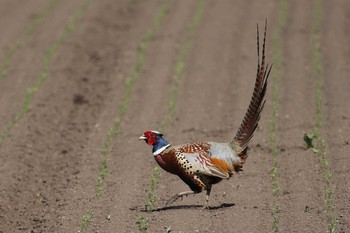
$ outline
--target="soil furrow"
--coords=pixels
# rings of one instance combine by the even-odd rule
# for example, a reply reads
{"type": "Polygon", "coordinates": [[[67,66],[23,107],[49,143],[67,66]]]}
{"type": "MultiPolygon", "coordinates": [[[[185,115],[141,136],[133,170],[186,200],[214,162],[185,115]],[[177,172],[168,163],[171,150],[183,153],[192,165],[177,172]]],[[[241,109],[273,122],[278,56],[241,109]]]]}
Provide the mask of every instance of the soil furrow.
{"type": "MultiPolygon", "coordinates": [[[[9,69],[11,68],[12,64],[13,57],[17,52],[25,43],[35,32],[37,28],[41,26],[41,24],[46,21],[45,20],[55,9],[60,2],[60,0],[52,0],[39,11],[41,12],[39,12],[29,16],[31,16],[31,20],[25,25],[25,27],[13,42],[12,38],[11,44],[7,47],[1,68],[0,75],[1,78],[6,78],[9,74],[9,69]]],[[[37,8],[34,9],[37,10],[37,8]]]]}
{"type": "MultiPolygon", "coordinates": [[[[167,112],[164,116],[158,128],[162,132],[172,121],[173,123],[174,114],[173,114],[176,107],[179,96],[179,93],[182,82],[183,77],[186,69],[188,56],[191,50],[193,37],[196,33],[197,29],[200,24],[202,20],[203,16],[207,3],[205,0],[200,0],[202,1],[197,1],[197,6],[196,4],[195,10],[191,19],[186,25],[186,30],[184,34],[184,38],[181,44],[178,57],[174,67],[175,74],[170,87],[170,93],[167,99],[167,112]]],[[[149,211],[153,210],[157,197],[155,191],[158,187],[161,170],[156,164],[153,169],[153,173],[150,178],[149,185],[145,198],[145,210],[149,211]]],[[[148,229],[150,224],[149,218],[144,215],[139,215],[137,218],[140,231],[144,231],[148,229]]]]}
{"type": "Polygon", "coordinates": [[[196,1],[186,1],[171,5],[162,27],[160,31],[155,34],[154,40],[150,43],[149,51],[146,55],[145,60],[145,70],[140,74],[141,79],[135,90],[135,95],[132,97],[129,111],[125,114],[125,121],[121,124],[120,133],[116,142],[112,149],[112,153],[110,162],[111,166],[111,174],[106,181],[106,193],[114,194],[102,198],[98,204],[114,202],[114,205],[107,209],[99,208],[99,217],[96,221],[96,228],[101,227],[102,223],[107,224],[108,229],[113,229],[118,228],[133,232],[137,231],[137,216],[143,214],[139,210],[144,207],[144,201],[150,174],[154,165],[152,156],[148,156],[150,152],[148,148],[136,139],[147,129],[156,129],[159,124],[167,112],[167,99],[171,82],[174,74],[173,66],[179,53],[179,45],[186,29],[186,25],[193,13],[196,5],[196,1]],[[119,213],[124,211],[125,205],[122,203],[128,203],[128,207],[131,211],[121,217],[119,213]],[[105,217],[108,212],[112,217],[112,221],[109,222],[105,217]]]}
{"type": "MultiPolygon", "coordinates": [[[[131,71],[129,76],[124,80],[125,94],[119,104],[119,110],[118,114],[114,117],[114,121],[113,126],[109,128],[105,139],[102,144],[101,153],[102,157],[100,163],[99,170],[96,187],[95,195],[95,199],[91,201],[91,207],[88,212],[84,215],[82,220],[80,232],[85,232],[94,214],[95,209],[101,205],[95,203],[99,201],[99,200],[103,192],[105,178],[106,178],[109,172],[109,160],[110,150],[112,146],[112,142],[119,133],[120,125],[124,121],[124,117],[128,109],[133,93],[134,86],[140,79],[140,74],[144,67],[145,59],[145,54],[148,50],[148,45],[153,38],[155,32],[161,27],[168,10],[171,1],[165,1],[160,4],[159,8],[155,14],[151,27],[147,30],[144,36],[140,42],[137,46],[136,59],[134,67],[131,71]]],[[[111,213],[102,217],[110,220],[111,213]]],[[[99,215],[100,219],[102,216],[99,215]]],[[[148,7],[150,6],[148,3],[148,7]]]]}
{"type": "MultiPolygon", "coordinates": [[[[68,152],[69,148],[61,148],[61,142],[68,143],[72,141],[65,141],[66,132],[58,130],[64,122],[68,128],[73,126],[68,124],[65,120],[71,117],[71,108],[64,112],[55,98],[49,110],[47,107],[48,96],[52,96],[52,86],[47,86],[47,88],[43,87],[44,92],[49,95],[34,103],[28,114],[29,116],[20,124],[15,127],[11,136],[1,145],[0,152],[2,162],[0,172],[2,178],[1,191],[1,200],[0,204],[1,208],[1,219],[7,220],[0,226],[5,228],[4,232],[28,231],[39,232],[55,229],[58,223],[57,212],[62,205],[62,194],[64,187],[70,183],[73,177],[66,177],[70,172],[74,173],[74,163],[71,164],[70,170],[64,168],[69,167],[69,162],[65,163],[60,161],[66,161],[64,158],[68,152]],[[62,139],[62,141],[55,141],[56,137],[62,139]],[[59,148],[53,149],[54,145],[59,145],[59,148]],[[62,115],[62,119],[57,118],[62,115]]],[[[54,76],[54,72],[48,74],[54,76]]],[[[71,103],[71,99],[66,98],[71,103]]]]}
{"type": "MultiPolygon", "coordinates": [[[[88,159],[94,155],[96,151],[84,150],[89,139],[94,138],[98,129],[97,120],[112,89],[111,84],[118,81],[119,76],[115,77],[115,65],[118,60],[118,51],[122,46],[116,38],[120,38],[130,27],[128,18],[138,15],[126,6],[114,5],[113,11],[109,12],[113,19],[117,11],[120,18],[114,24],[112,19],[100,21],[91,28],[87,28],[84,34],[77,35],[66,44],[53,61],[54,67],[49,71],[50,82],[44,84],[33,105],[30,112],[20,125],[14,129],[12,137],[1,147],[1,155],[12,161],[3,160],[1,172],[2,180],[1,216],[8,220],[4,232],[26,231],[41,232],[52,231],[56,233],[62,224],[72,221],[73,217],[67,218],[62,213],[65,208],[73,204],[74,196],[66,191],[75,186],[82,168],[89,165],[88,159]],[[101,44],[102,38],[106,43],[101,44]],[[106,35],[110,36],[108,41],[106,35]]],[[[71,226],[60,232],[69,232],[73,230],[71,226]]],[[[91,181],[95,185],[95,180],[91,181]]],[[[74,189],[76,193],[79,189],[74,189]]]]}
{"type": "Polygon", "coordinates": [[[200,0],[171,1],[163,23],[150,33],[149,29],[159,8],[166,0],[139,1],[135,0],[22,1],[16,0],[0,0],[0,70],[11,59],[6,76],[0,79],[0,134],[23,109],[28,88],[31,92],[30,105],[18,123],[12,125],[8,136],[0,145],[0,232],[78,232],[85,214],[93,213],[84,232],[138,232],[137,216],[148,217],[148,232],[272,232],[330,232],[330,220],[335,219],[336,232],[350,232],[349,133],[349,113],[350,5],[349,0],[319,1],[288,1],[287,19],[283,30],[279,32],[279,15],[283,1],[207,0],[200,22],[189,37],[188,31],[200,0]],[[171,195],[189,189],[179,178],[162,171],[159,178],[159,185],[154,192],[156,199],[154,212],[144,212],[144,204],[153,167],[157,166],[149,147],[137,139],[145,130],[161,130],[172,145],[195,141],[226,141],[231,139],[240,123],[250,100],[256,73],[256,23],[260,23],[260,36],[267,17],[268,22],[266,60],[269,64],[274,62],[266,97],[267,101],[257,130],[250,145],[249,157],[241,173],[214,186],[209,200],[210,210],[201,210],[206,194],[187,197],[174,203],[168,208],[162,208],[164,203],[171,195]],[[316,127],[320,127],[318,134],[326,146],[327,166],[321,153],[317,154],[305,149],[303,132],[309,133],[316,127]],[[271,156],[269,130],[273,108],[273,81],[278,82],[278,110],[274,133],[277,152],[276,163],[271,156]],[[101,174],[100,166],[106,160],[108,173],[103,174],[102,195],[96,198],[96,183],[101,174]],[[54,7],[30,35],[25,33],[51,3],[54,7]],[[276,199],[273,193],[272,168],[277,164],[280,197],[276,199]],[[94,2],[77,22],[72,17],[82,4],[90,1],[94,2]],[[19,43],[20,47],[10,56],[11,46],[19,43]],[[74,27],[74,31],[62,40],[58,38],[74,27]],[[144,51],[145,34],[151,36],[144,51]],[[274,216],[278,216],[277,223],[278,229],[273,227],[274,216]],[[274,38],[276,30],[281,35],[279,41],[274,38]],[[118,134],[114,129],[119,115],[118,134]],[[132,78],[136,69],[139,74],[136,79],[132,78]],[[280,212],[273,210],[278,203],[280,212]],[[275,73],[277,64],[280,69],[275,73]]]}
{"type": "Polygon", "coordinates": [[[0,59],[1,69],[3,68],[2,64],[3,65],[8,54],[15,42],[18,42],[20,38],[23,34],[23,30],[27,30],[30,25],[46,6],[49,4],[47,0],[37,0],[35,4],[29,2],[25,2],[18,0],[13,0],[11,1],[0,1],[0,27],[2,30],[2,35],[0,39],[0,59]]]}
{"type": "Polygon", "coordinates": [[[312,23],[313,15],[309,13],[314,11],[312,1],[307,4],[293,1],[289,3],[287,27],[282,39],[283,43],[283,64],[280,82],[281,82],[280,94],[281,98],[279,121],[277,130],[278,138],[278,143],[280,151],[278,160],[279,168],[279,178],[281,189],[280,207],[281,211],[280,216],[280,232],[320,232],[326,229],[325,220],[321,213],[323,210],[323,195],[324,193],[318,157],[313,152],[305,150],[303,142],[303,132],[311,130],[314,124],[315,104],[314,86],[315,82],[313,68],[313,61],[311,45],[313,36],[312,23]]]}
{"type": "Polygon", "coordinates": [[[283,60],[282,55],[282,35],[281,35],[285,28],[287,19],[286,18],[288,14],[288,1],[279,1],[278,17],[277,21],[276,26],[273,33],[273,68],[274,68],[271,79],[272,86],[271,87],[271,114],[269,120],[267,136],[268,140],[268,145],[269,151],[271,155],[270,175],[271,183],[271,191],[274,197],[273,204],[271,209],[272,213],[272,223],[271,232],[279,232],[280,206],[280,194],[281,192],[278,178],[279,176],[279,167],[278,160],[279,154],[277,142],[278,135],[277,128],[277,124],[280,108],[280,91],[279,86],[281,77],[282,69],[282,64],[283,60]]]}
{"type": "MultiPolygon", "coordinates": [[[[175,111],[175,120],[167,129],[167,137],[173,145],[195,140],[202,140],[225,141],[233,137],[234,127],[238,127],[248,104],[253,86],[256,68],[256,24],[259,17],[263,23],[265,18],[273,14],[274,5],[268,5],[256,18],[246,17],[257,9],[261,9],[261,5],[245,2],[231,3],[227,1],[219,2],[209,1],[200,26],[193,41],[193,45],[181,86],[178,104],[175,111]],[[248,41],[252,41],[251,46],[241,46],[248,41]]],[[[204,195],[191,196],[173,204],[174,208],[152,212],[150,218],[158,221],[152,221],[150,232],[160,232],[166,227],[171,227],[173,231],[230,232],[233,224],[238,229],[251,231],[262,228],[269,229],[268,221],[270,214],[266,215],[267,219],[256,221],[261,213],[266,211],[266,197],[270,195],[267,186],[270,184],[256,177],[268,177],[268,162],[265,167],[254,173],[243,172],[239,177],[233,177],[230,181],[221,183],[215,186],[210,200],[213,211],[201,211],[200,209],[204,201],[204,195]],[[247,193],[256,192],[244,184],[248,183],[265,190],[266,195],[256,196],[244,200],[247,193]],[[248,215],[255,220],[255,226],[245,221],[248,215]],[[252,205],[252,198],[256,201],[260,200],[261,206],[252,205]],[[196,221],[191,221],[190,215],[197,215],[196,221]],[[239,210],[234,206],[241,201],[239,210]],[[237,186],[240,194],[236,193],[237,186]],[[236,200],[234,204],[230,200],[236,200]]],[[[161,199],[160,205],[171,195],[177,192],[184,191],[189,188],[178,178],[164,173],[160,181],[160,187],[156,193],[161,199]]],[[[267,162],[261,155],[251,154],[250,163],[267,162]],[[259,160],[253,157],[260,156],[259,160]]],[[[257,169],[250,167],[247,162],[246,171],[257,169]]]]}
{"type": "MultiPolygon", "coordinates": [[[[135,71],[135,65],[139,64],[137,61],[139,53],[137,53],[138,48],[141,44],[153,23],[154,18],[157,14],[157,10],[161,4],[160,0],[151,3],[131,2],[126,2],[119,4],[112,2],[100,3],[94,11],[91,22],[94,26],[87,28],[88,32],[96,34],[103,33],[103,28],[107,26],[110,28],[109,32],[102,36],[105,40],[107,54],[113,61],[112,69],[108,77],[110,81],[106,84],[109,86],[109,97],[101,111],[99,118],[96,120],[94,133],[90,134],[87,141],[87,148],[82,151],[90,161],[82,163],[78,180],[76,185],[69,188],[68,192],[73,198],[62,213],[62,217],[69,219],[69,222],[64,222],[61,231],[65,232],[80,228],[82,217],[89,211],[93,211],[93,217],[86,232],[95,232],[108,225],[101,225],[100,222],[106,220],[105,212],[101,213],[101,207],[106,208],[111,207],[110,203],[101,205],[105,195],[111,196],[104,188],[103,195],[94,200],[97,179],[100,172],[100,165],[103,158],[102,152],[107,134],[115,122],[116,116],[120,116],[122,109],[121,105],[128,93],[125,82],[132,76],[135,71]],[[104,12],[107,17],[101,17],[99,12],[104,12]]],[[[112,152],[107,159],[109,173],[105,179],[109,179],[111,172],[115,165],[110,163],[116,152],[111,147],[112,152]]],[[[123,129],[119,128],[118,135],[110,142],[112,147],[123,129]]],[[[112,214],[113,219],[118,219],[124,215],[112,214]]],[[[124,121],[128,121],[128,116],[124,115],[122,125],[124,121]]],[[[129,101],[129,105],[132,103],[133,93],[129,101]]],[[[105,181],[104,187],[108,187],[108,181],[105,181]]],[[[95,42],[101,41],[97,37],[95,42]]],[[[97,49],[95,52],[100,53],[97,49]]],[[[114,198],[112,202],[116,202],[114,198]]]]}
{"type": "Polygon", "coordinates": [[[348,66],[350,63],[350,46],[348,38],[350,37],[350,31],[348,26],[350,22],[350,5],[348,1],[343,1],[339,0],[331,4],[325,0],[323,9],[324,15],[324,23],[322,27],[322,47],[325,67],[325,71],[324,75],[325,79],[324,89],[325,117],[324,129],[321,130],[325,136],[328,146],[329,167],[333,175],[331,184],[334,189],[334,193],[332,197],[335,205],[334,215],[339,221],[338,232],[350,232],[350,200],[349,163],[350,165],[349,153],[350,149],[349,142],[350,135],[348,130],[350,126],[349,121],[350,110],[348,102],[350,98],[350,85],[349,74],[350,70],[348,66]]]}
{"type": "Polygon", "coordinates": [[[31,38],[27,42],[13,57],[12,62],[12,66],[9,68],[7,77],[0,80],[0,104],[1,108],[0,113],[0,132],[7,135],[9,130],[7,130],[11,122],[16,122],[15,118],[20,114],[24,107],[29,92],[31,87],[37,87],[38,80],[42,77],[44,67],[51,65],[48,55],[53,46],[64,33],[73,17],[75,12],[81,5],[85,1],[81,0],[59,5],[57,7],[41,26],[31,38]]]}

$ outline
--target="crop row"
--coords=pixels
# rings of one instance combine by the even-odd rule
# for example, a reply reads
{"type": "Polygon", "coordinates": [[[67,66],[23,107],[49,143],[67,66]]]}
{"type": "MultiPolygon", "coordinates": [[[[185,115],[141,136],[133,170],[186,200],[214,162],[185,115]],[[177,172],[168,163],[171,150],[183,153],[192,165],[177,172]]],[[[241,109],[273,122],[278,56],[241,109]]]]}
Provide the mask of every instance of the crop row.
{"type": "MultiPolygon", "coordinates": [[[[324,119],[323,106],[324,106],[323,99],[324,89],[323,91],[324,81],[324,67],[322,55],[321,38],[320,34],[322,22],[322,0],[315,0],[315,4],[313,26],[313,32],[311,46],[313,57],[313,65],[315,80],[315,104],[314,127],[311,134],[304,133],[304,141],[307,147],[317,154],[320,159],[320,169],[325,186],[325,193],[324,197],[326,205],[325,210],[326,216],[328,223],[328,232],[337,232],[338,219],[334,215],[334,208],[333,200],[334,190],[331,183],[332,175],[329,166],[329,161],[326,142],[322,137],[320,132],[322,128],[324,119]]],[[[272,210],[273,215],[272,232],[279,232],[280,212],[280,198],[281,192],[278,180],[279,175],[278,170],[279,165],[278,161],[278,150],[277,139],[278,135],[277,128],[278,115],[280,102],[279,84],[279,80],[282,70],[282,64],[283,56],[281,52],[282,45],[281,34],[286,25],[286,21],[288,9],[288,4],[287,0],[282,0],[280,3],[280,11],[276,29],[273,40],[273,57],[274,69],[272,75],[273,86],[272,87],[272,114],[270,119],[268,133],[269,147],[272,157],[272,163],[270,172],[272,187],[272,192],[275,198],[272,210]]]]}
{"type": "MultiPolygon", "coordinates": [[[[0,132],[0,146],[10,133],[13,127],[19,122],[20,122],[30,109],[34,95],[38,92],[43,83],[47,80],[51,61],[63,43],[70,35],[76,28],[77,22],[81,17],[86,10],[94,0],[86,0],[74,13],[70,20],[65,26],[63,32],[52,42],[47,50],[46,50],[41,68],[36,81],[33,86],[28,88],[23,101],[22,106],[19,112],[15,114],[11,121],[6,124],[5,129],[0,132]]],[[[25,40],[29,38],[29,36],[33,34],[35,30],[45,18],[46,15],[54,9],[56,3],[54,0],[43,12],[24,32],[20,38],[15,42],[13,49],[11,49],[7,57],[6,57],[2,73],[8,75],[8,69],[11,64],[12,58],[16,52],[23,44],[25,40]]]]}
{"type": "MultiPolygon", "coordinates": [[[[186,65],[187,58],[190,50],[191,46],[192,39],[196,29],[201,21],[206,4],[206,0],[199,0],[194,15],[188,25],[185,35],[184,41],[181,46],[179,58],[175,64],[175,77],[172,83],[170,88],[171,92],[167,102],[167,113],[161,121],[159,126],[159,130],[162,131],[172,122],[173,116],[174,111],[176,106],[179,91],[186,65]]],[[[146,211],[151,211],[154,207],[156,200],[155,189],[157,188],[159,179],[160,173],[158,166],[153,167],[153,172],[150,178],[150,182],[145,201],[144,202],[146,211]]],[[[140,232],[147,232],[149,222],[149,218],[143,215],[141,215],[136,217],[140,232]]]]}
{"type": "Polygon", "coordinates": [[[287,0],[280,1],[279,15],[276,29],[275,30],[273,38],[273,62],[274,66],[272,74],[272,113],[269,121],[268,136],[269,147],[272,157],[272,163],[270,173],[271,180],[272,186],[272,192],[275,198],[272,210],[273,215],[272,228],[272,232],[278,232],[279,228],[280,198],[281,190],[278,181],[278,158],[277,131],[277,126],[278,116],[280,105],[279,81],[281,76],[282,68],[282,43],[281,34],[285,27],[286,23],[288,4],[287,0]]]}
{"type": "Polygon", "coordinates": [[[2,64],[2,70],[0,71],[1,77],[2,78],[4,78],[8,76],[9,72],[9,68],[11,67],[13,58],[16,53],[35,32],[43,22],[45,22],[47,16],[51,14],[59,3],[62,1],[60,0],[52,0],[35,18],[23,31],[19,36],[9,47],[9,48],[6,53],[6,55],[2,64]]]}
{"type": "Polygon", "coordinates": [[[322,0],[315,0],[315,6],[313,24],[312,52],[313,56],[313,63],[315,79],[315,106],[316,110],[314,118],[314,126],[312,134],[305,134],[303,139],[307,142],[307,146],[315,152],[319,156],[320,162],[320,169],[322,172],[322,179],[325,184],[325,193],[324,197],[326,205],[325,212],[328,223],[328,232],[332,233],[337,232],[337,228],[339,221],[335,216],[334,209],[335,207],[333,202],[334,190],[332,186],[332,178],[333,174],[331,173],[327,148],[327,143],[321,134],[321,130],[324,120],[324,113],[323,109],[324,103],[323,99],[324,91],[324,67],[321,43],[321,36],[320,34],[323,17],[322,10],[322,0]]]}
{"type": "MultiPolygon", "coordinates": [[[[126,92],[119,105],[119,111],[115,118],[114,122],[112,126],[108,131],[105,140],[103,141],[101,151],[102,157],[99,168],[99,173],[97,177],[96,186],[94,197],[91,201],[99,199],[103,192],[104,181],[108,173],[108,159],[112,142],[112,141],[118,134],[119,129],[129,105],[133,90],[134,85],[139,81],[140,77],[140,73],[144,66],[145,53],[147,52],[148,45],[150,41],[153,37],[155,32],[162,24],[164,18],[169,7],[170,1],[164,1],[160,6],[156,14],[155,18],[151,27],[146,33],[143,39],[140,43],[137,48],[136,61],[133,70],[131,71],[131,75],[127,77],[124,81],[124,85],[126,92]]],[[[94,209],[89,209],[82,219],[79,232],[85,232],[89,225],[89,223],[92,218],[94,214],[94,209]]]]}

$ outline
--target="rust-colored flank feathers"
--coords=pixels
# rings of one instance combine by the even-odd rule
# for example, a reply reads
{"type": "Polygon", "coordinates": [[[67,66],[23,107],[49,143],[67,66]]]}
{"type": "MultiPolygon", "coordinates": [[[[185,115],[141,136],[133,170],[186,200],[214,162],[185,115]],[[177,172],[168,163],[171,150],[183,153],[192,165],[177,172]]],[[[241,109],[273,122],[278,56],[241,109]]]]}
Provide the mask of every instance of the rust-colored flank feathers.
{"type": "Polygon", "coordinates": [[[228,173],[232,171],[232,166],[230,166],[227,162],[227,161],[219,159],[219,158],[212,157],[211,159],[211,163],[217,167],[224,172],[228,173]]]}

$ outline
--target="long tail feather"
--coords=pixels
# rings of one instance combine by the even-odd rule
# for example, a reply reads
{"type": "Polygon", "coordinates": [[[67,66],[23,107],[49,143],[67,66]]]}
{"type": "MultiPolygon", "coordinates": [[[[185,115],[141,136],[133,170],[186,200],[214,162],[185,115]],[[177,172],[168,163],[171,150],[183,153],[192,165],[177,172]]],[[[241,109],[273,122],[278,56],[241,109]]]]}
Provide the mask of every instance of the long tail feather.
{"type": "Polygon", "coordinates": [[[243,163],[247,157],[247,152],[246,154],[248,144],[254,133],[258,125],[260,119],[260,115],[263,109],[265,102],[264,98],[266,91],[267,86],[267,82],[272,66],[272,65],[265,65],[265,49],[266,39],[267,23],[266,19],[263,43],[261,62],[260,64],[259,32],[259,28],[257,24],[257,50],[258,60],[256,80],[254,89],[252,97],[248,108],[246,112],[242,122],[234,138],[231,143],[231,145],[234,149],[237,155],[241,157],[243,163]]]}

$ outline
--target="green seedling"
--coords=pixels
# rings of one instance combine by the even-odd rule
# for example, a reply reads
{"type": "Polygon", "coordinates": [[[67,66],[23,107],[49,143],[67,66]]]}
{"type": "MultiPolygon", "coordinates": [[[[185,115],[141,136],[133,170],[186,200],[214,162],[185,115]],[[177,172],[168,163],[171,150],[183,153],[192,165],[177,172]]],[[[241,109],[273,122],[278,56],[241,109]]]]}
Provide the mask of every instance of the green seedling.
{"type": "Polygon", "coordinates": [[[304,213],[308,213],[311,209],[310,207],[306,205],[304,208],[304,213]]]}
{"type": "Polygon", "coordinates": [[[315,153],[318,153],[320,149],[316,148],[315,142],[317,142],[318,138],[318,136],[313,133],[309,134],[305,132],[304,133],[304,138],[303,136],[304,142],[306,147],[311,150],[315,153]]]}
{"type": "Polygon", "coordinates": [[[82,233],[84,233],[86,230],[92,217],[93,217],[93,211],[91,210],[89,210],[83,217],[81,224],[80,230],[77,232],[82,233]]]}
{"type": "Polygon", "coordinates": [[[145,233],[146,233],[148,228],[149,218],[144,216],[138,216],[137,219],[138,229],[139,227],[140,232],[145,233]]]}
{"type": "Polygon", "coordinates": [[[147,211],[151,211],[154,207],[154,205],[156,201],[156,196],[154,192],[154,191],[157,187],[159,182],[160,170],[158,167],[154,167],[153,169],[153,173],[150,179],[150,183],[149,188],[147,194],[147,198],[145,201],[145,210],[147,211]]]}
{"type": "Polygon", "coordinates": [[[334,211],[333,197],[334,191],[331,185],[332,174],[329,170],[329,163],[327,151],[327,145],[325,141],[319,134],[319,130],[322,124],[324,118],[323,113],[323,103],[324,69],[324,65],[322,55],[321,36],[319,32],[321,31],[322,19],[322,0],[315,0],[315,8],[313,24],[314,36],[313,35],[312,45],[313,59],[315,75],[317,82],[315,86],[316,107],[316,111],[314,119],[315,123],[314,129],[312,134],[308,134],[304,133],[304,141],[307,147],[320,156],[321,162],[320,166],[323,174],[322,178],[325,183],[325,193],[326,211],[326,215],[328,222],[328,232],[337,232],[337,226],[339,222],[335,216],[334,211]]]}
{"type": "Polygon", "coordinates": [[[281,192],[280,187],[278,181],[278,158],[277,131],[277,123],[279,115],[280,98],[279,89],[279,80],[281,75],[282,69],[282,43],[281,34],[285,27],[286,23],[287,16],[288,4],[287,0],[281,0],[280,3],[279,13],[277,25],[273,38],[273,56],[274,70],[272,74],[272,113],[269,121],[268,132],[268,146],[272,156],[272,163],[270,173],[272,188],[272,192],[275,198],[272,210],[273,217],[272,224],[272,232],[276,233],[279,232],[279,222],[280,218],[279,215],[280,211],[279,202],[281,192]]]}

